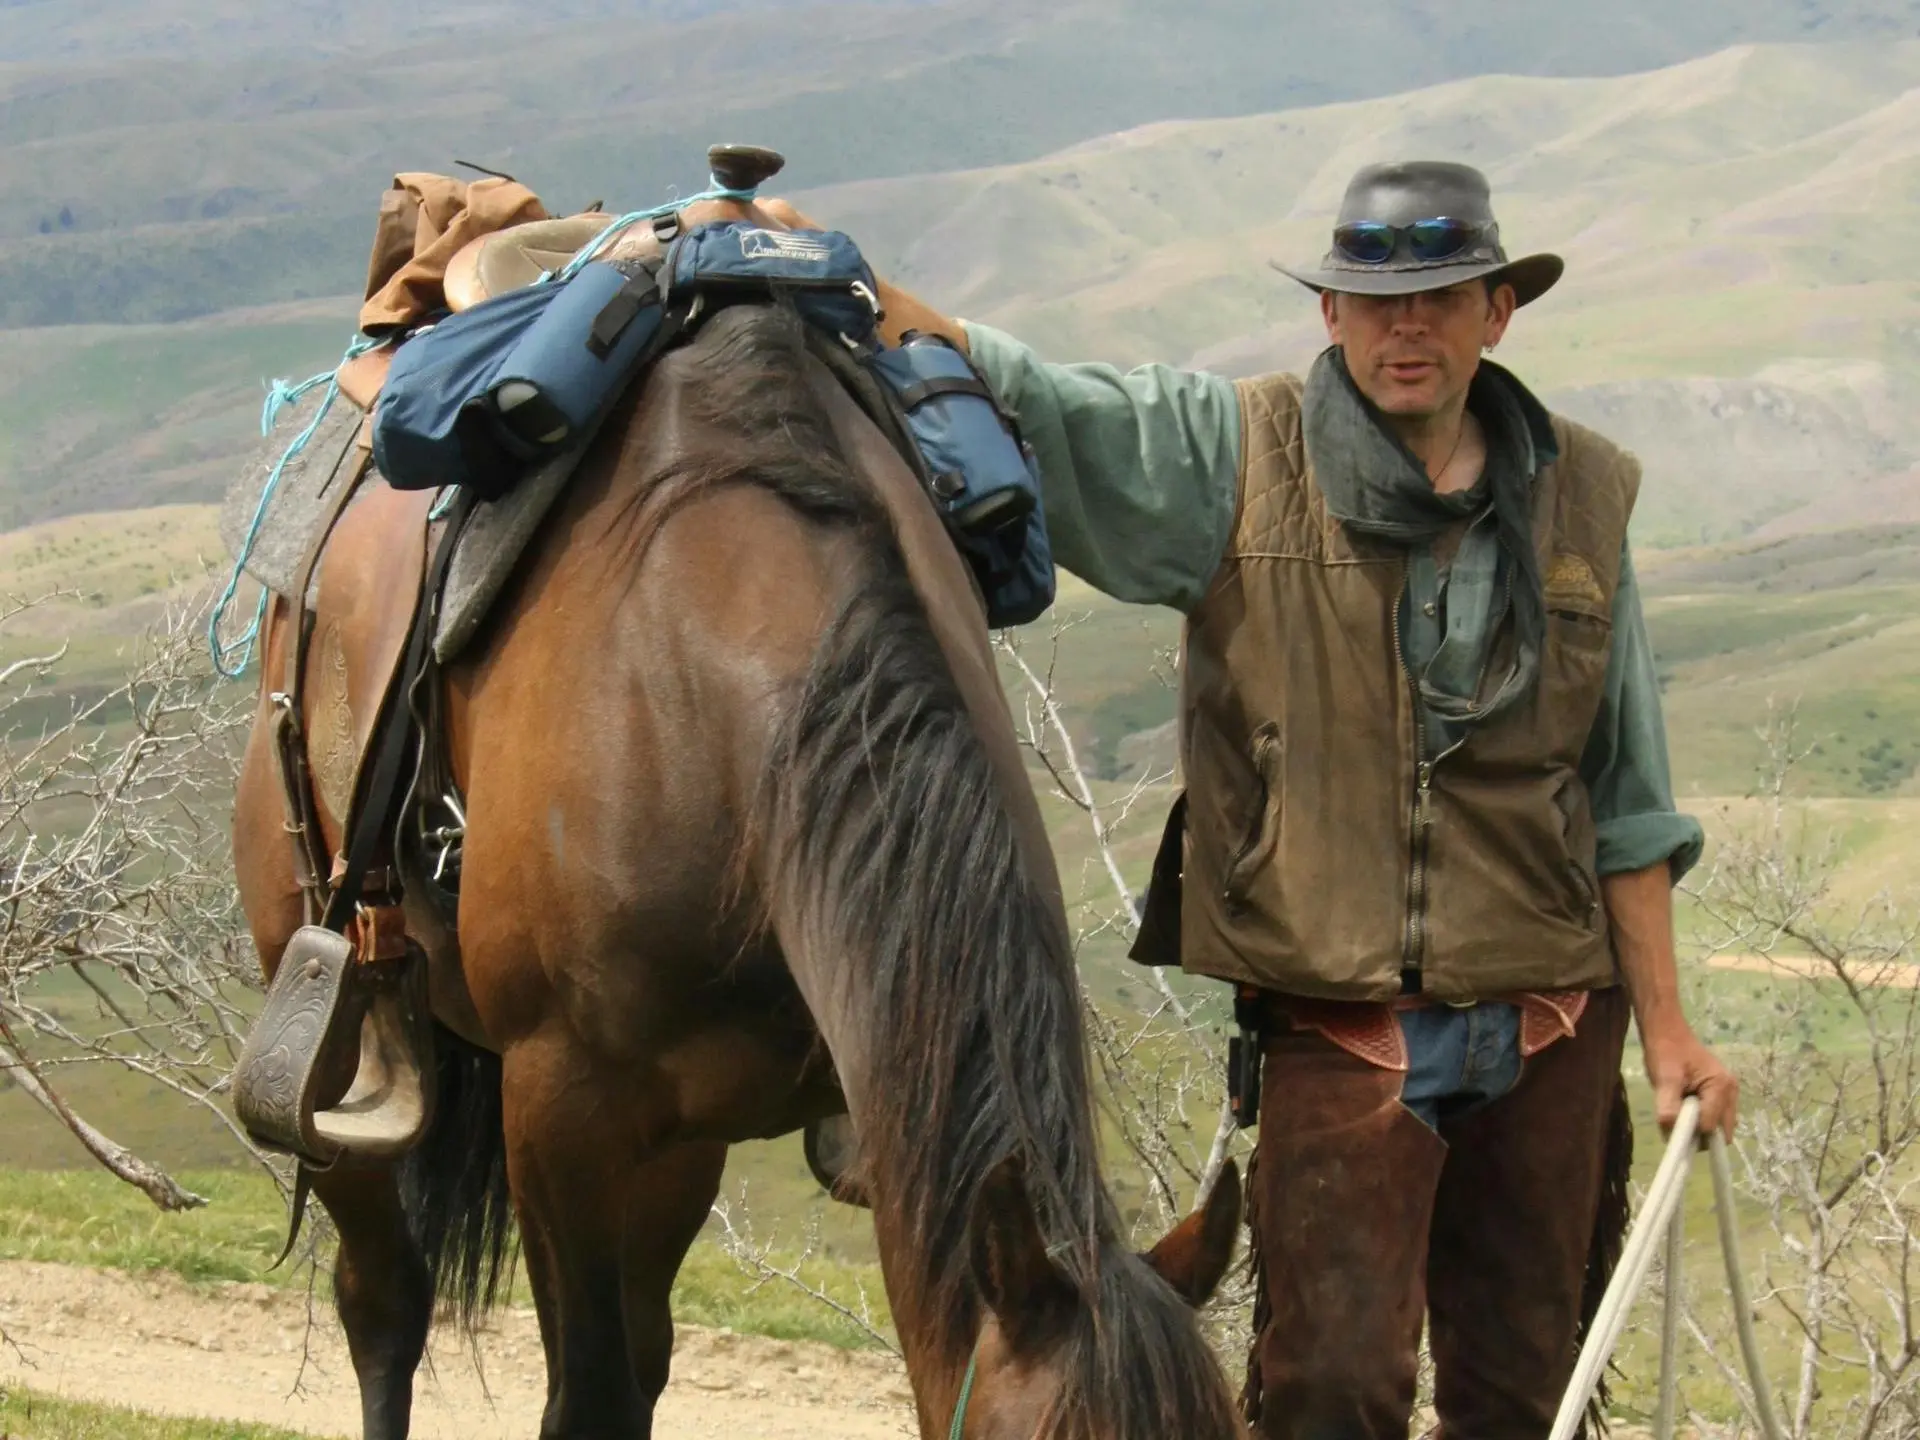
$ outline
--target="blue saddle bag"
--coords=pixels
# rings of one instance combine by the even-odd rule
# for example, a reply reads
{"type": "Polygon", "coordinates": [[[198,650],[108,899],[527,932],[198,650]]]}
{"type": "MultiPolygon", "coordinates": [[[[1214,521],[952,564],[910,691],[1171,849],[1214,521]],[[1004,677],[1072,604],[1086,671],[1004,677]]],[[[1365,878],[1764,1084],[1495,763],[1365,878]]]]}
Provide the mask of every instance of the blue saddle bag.
{"type": "Polygon", "coordinates": [[[690,308],[696,295],[707,294],[720,303],[736,296],[785,296],[808,323],[861,344],[873,342],[878,316],[875,277],[853,240],[837,231],[772,231],[738,221],[699,227],[677,237],[669,249],[662,276],[668,306],[678,311],[690,308]]]}
{"type": "Polygon", "coordinates": [[[918,334],[897,348],[880,345],[875,278],[851,238],[835,231],[784,232],[732,223],[699,227],[675,237],[657,271],[592,261],[562,280],[508,292],[414,333],[399,346],[373,417],[373,450],[380,472],[398,489],[461,486],[483,499],[497,498],[534,464],[590,433],[629,381],[709,307],[772,296],[790,302],[808,324],[849,341],[895,397],[921,459],[924,478],[952,536],[980,583],[993,627],[1029,623],[1052,604],[1055,583],[1034,456],[965,354],[938,337],[918,334]]]}
{"type": "Polygon", "coordinates": [[[956,543],[973,568],[987,603],[989,626],[999,628],[1030,623],[1053,603],[1056,579],[1043,515],[1037,460],[979,372],[962,352],[941,337],[911,332],[902,346],[877,350],[866,361],[892,391],[925,464],[929,488],[956,543]]]}
{"type": "Polygon", "coordinates": [[[633,275],[608,263],[590,261],[565,282],[535,284],[494,297],[408,337],[398,348],[373,416],[373,454],[381,473],[397,489],[419,489],[459,485],[488,500],[503,494],[531,465],[589,433],[641,365],[662,327],[663,311],[654,277],[645,271],[633,275]]]}

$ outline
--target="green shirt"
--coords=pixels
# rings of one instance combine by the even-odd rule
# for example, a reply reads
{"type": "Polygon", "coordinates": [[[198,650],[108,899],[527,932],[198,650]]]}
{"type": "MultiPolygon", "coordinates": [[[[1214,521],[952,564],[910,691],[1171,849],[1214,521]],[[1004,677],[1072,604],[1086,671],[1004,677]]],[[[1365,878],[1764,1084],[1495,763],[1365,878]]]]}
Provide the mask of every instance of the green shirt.
{"type": "MultiPolygon", "coordinates": [[[[1153,364],[1125,372],[1104,364],[1049,365],[1016,340],[989,327],[967,324],[971,353],[1001,401],[1014,413],[1039,459],[1050,544],[1058,564],[1114,598],[1190,611],[1205,594],[1228,546],[1238,504],[1240,418],[1235,386],[1223,377],[1153,364]]],[[[1624,549],[1613,609],[1613,643],[1604,696],[1580,768],[1591,795],[1598,834],[1597,868],[1602,875],[1636,871],[1666,860],[1676,879],[1698,860],[1704,839],[1700,825],[1675,808],[1657,677],[1629,552],[1624,549]]],[[[1441,602],[1445,578],[1437,566],[1417,564],[1410,571],[1412,605],[1441,602]]],[[[1416,666],[1431,657],[1409,655],[1416,666]]]]}

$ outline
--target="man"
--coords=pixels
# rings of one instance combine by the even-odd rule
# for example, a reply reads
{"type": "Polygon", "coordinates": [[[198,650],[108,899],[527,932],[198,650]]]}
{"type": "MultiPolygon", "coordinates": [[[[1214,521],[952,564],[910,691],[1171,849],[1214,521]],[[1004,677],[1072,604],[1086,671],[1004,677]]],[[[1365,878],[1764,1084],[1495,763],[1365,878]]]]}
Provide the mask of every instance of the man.
{"type": "Polygon", "coordinates": [[[1733,1129],[1736,1082],[1687,1026],[1677,994],[1669,887],[1699,856],[1699,825],[1674,811],[1657,683],[1626,543],[1639,466],[1602,437],[1548,413],[1513,374],[1487,360],[1514,315],[1560,278],[1559,257],[1506,258],[1484,176],[1467,166],[1425,162],[1368,167],[1351,181],[1322,264],[1287,273],[1318,293],[1330,343],[1307,374],[1237,381],[1167,369],[1048,365],[998,330],[947,320],[898,290],[882,293],[893,325],[940,331],[966,347],[1039,455],[1053,552],[1061,565],[1122,600],[1172,605],[1187,615],[1182,702],[1184,841],[1162,852],[1146,927],[1163,926],[1178,892],[1178,955],[1187,970],[1233,982],[1262,1023],[1265,1072],[1249,1205],[1260,1284],[1247,1404],[1261,1435],[1331,1440],[1408,1434],[1423,1314],[1430,1324],[1441,1433],[1464,1440],[1546,1436],[1575,1361],[1577,1337],[1618,1244],[1630,1150],[1619,1077],[1629,1010],[1637,1021],[1662,1126],[1696,1093],[1705,1131],[1733,1129]]]}

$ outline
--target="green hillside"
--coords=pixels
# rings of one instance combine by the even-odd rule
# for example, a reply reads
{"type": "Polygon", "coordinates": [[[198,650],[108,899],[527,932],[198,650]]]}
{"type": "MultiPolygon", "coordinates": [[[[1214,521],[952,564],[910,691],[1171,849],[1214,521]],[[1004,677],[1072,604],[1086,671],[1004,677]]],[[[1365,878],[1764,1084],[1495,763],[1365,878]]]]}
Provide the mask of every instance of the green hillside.
{"type": "MultiPolygon", "coordinates": [[[[1642,453],[1649,471],[1635,530],[1643,545],[1721,542],[1775,523],[1798,528],[1869,523],[1910,502],[1899,478],[1920,466],[1920,284],[1888,261],[1883,237],[1920,212],[1920,43],[1739,48],[1653,74],[1583,80],[1483,77],[1398,96],[1234,119],[1159,123],[1009,166],[826,187],[799,194],[812,213],[857,235],[879,266],[954,311],[1011,328],[1051,357],[1191,361],[1233,373],[1305,363],[1322,341],[1312,297],[1266,268],[1267,257],[1314,254],[1349,170],[1384,153],[1460,154],[1490,169],[1512,245],[1563,251],[1569,278],[1519,322],[1501,354],[1570,414],[1596,424],[1642,453]]],[[[308,252],[326,226],[306,211],[186,222],[132,246],[119,229],[0,240],[1,309],[68,289],[114,311],[163,319],[201,306],[185,296],[202,268],[222,305],[263,286],[282,297],[331,292],[336,299],[234,311],[187,323],[0,332],[0,524],[164,500],[212,500],[251,439],[262,379],[330,364],[344,340],[380,177],[326,181],[352,208],[338,229],[354,265],[330,269],[308,252]],[[167,247],[174,242],[201,248],[190,265],[167,247]]],[[[590,189],[584,180],[548,190],[555,203],[648,198],[629,181],[590,189]]],[[[781,123],[800,185],[823,152],[781,123]]],[[[238,159],[216,167],[224,175],[296,173],[238,159]]],[[[689,141],[663,173],[682,175],[698,149],[689,141]]],[[[271,116],[230,129],[271,135],[271,116]]],[[[0,174],[31,159],[0,149],[0,174]]],[[[84,135],[21,147],[83,145],[84,135]]],[[[351,119],[381,131],[378,111],[351,119]]],[[[74,173],[43,154],[48,175],[74,173]]]]}
{"type": "Polygon", "coordinates": [[[1679,11],[1659,0],[1625,0],[1603,9],[1502,3],[1490,14],[1429,0],[1346,7],[1282,0],[1079,0],[1044,8],[997,0],[845,4],[623,4],[586,0],[540,7],[354,4],[278,11],[209,0],[155,7],[119,0],[29,0],[0,7],[0,186],[11,201],[0,221],[0,324],[157,320],[344,291],[359,278],[371,195],[395,169],[447,169],[460,157],[516,172],[559,205],[581,206],[597,195],[649,200],[696,179],[699,153],[716,138],[775,139],[791,153],[800,185],[1004,163],[1168,116],[1227,116],[1387,94],[1484,73],[1611,75],[1673,63],[1737,42],[1910,38],[1920,12],[1913,0],[1707,0],[1679,11]]]}
{"type": "Polygon", "coordinates": [[[1741,374],[1784,354],[1870,355],[1886,344],[1910,343],[1914,285],[1887,263],[1877,227],[1916,204],[1920,103],[1910,89],[1920,45],[1743,47],[1654,73],[1593,81],[1482,77],[1382,99],[1222,121],[1170,122],[1099,140],[1018,167],[831,189],[811,209],[865,237],[895,272],[973,317],[1015,320],[1043,349],[1125,361],[1196,356],[1233,370],[1297,360],[1319,333],[1308,298],[1265,268],[1267,256],[1310,258],[1324,249],[1326,223],[1353,168],[1386,155],[1445,155],[1473,161],[1492,174],[1510,246],[1560,249],[1570,260],[1569,280],[1513,338],[1513,353],[1548,385],[1681,374],[1741,374]]]}

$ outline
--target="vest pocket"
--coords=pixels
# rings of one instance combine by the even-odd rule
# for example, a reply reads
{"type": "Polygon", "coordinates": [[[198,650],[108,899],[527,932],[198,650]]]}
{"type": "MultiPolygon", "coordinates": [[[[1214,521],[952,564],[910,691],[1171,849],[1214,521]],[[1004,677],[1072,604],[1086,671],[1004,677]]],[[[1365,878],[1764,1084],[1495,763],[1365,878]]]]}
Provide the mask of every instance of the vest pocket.
{"type": "MultiPolygon", "coordinates": [[[[1582,798],[1574,788],[1577,782],[1568,779],[1554,794],[1555,807],[1561,818],[1560,836],[1565,872],[1571,892],[1573,916],[1589,930],[1599,930],[1599,914],[1602,898],[1599,890],[1597,873],[1581,855],[1586,847],[1576,841],[1576,815],[1585,816],[1582,798]]],[[[1583,835],[1591,832],[1591,824],[1579,826],[1583,835]]]]}
{"type": "Polygon", "coordinates": [[[1595,878],[1590,876],[1585,866],[1576,858],[1570,857],[1567,865],[1581,908],[1581,917],[1588,930],[1598,930],[1599,910],[1601,901],[1595,878]]]}
{"type": "Polygon", "coordinates": [[[1611,639],[1611,616],[1565,605],[1549,605],[1547,612],[1550,644],[1561,646],[1575,653],[1593,653],[1605,650],[1611,639]]]}
{"type": "Polygon", "coordinates": [[[1240,842],[1230,854],[1225,868],[1224,897],[1229,911],[1237,912],[1245,907],[1247,892],[1260,869],[1271,861],[1278,838],[1278,781],[1282,744],[1277,724],[1269,720],[1255,731],[1250,748],[1252,768],[1258,784],[1258,792],[1240,842]]]}

